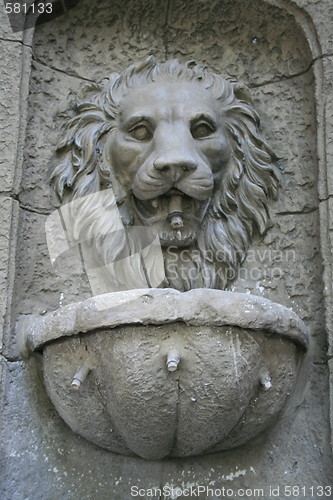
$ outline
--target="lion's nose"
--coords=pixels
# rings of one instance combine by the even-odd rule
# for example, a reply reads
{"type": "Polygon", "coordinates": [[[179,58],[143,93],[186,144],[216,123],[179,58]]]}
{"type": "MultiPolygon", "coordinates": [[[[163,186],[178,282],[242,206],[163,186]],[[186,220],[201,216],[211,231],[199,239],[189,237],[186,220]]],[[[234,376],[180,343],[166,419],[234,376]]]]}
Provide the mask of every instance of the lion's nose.
{"type": "Polygon", "coordinates": [[[180,159],[164,157],[160,157],[155,160],[154,164],[154,168],[158,171],[166,176],[174,182],[176,182],[186,175],[196,170],[197,166],[197,162],[192,158],[180,159]]]}

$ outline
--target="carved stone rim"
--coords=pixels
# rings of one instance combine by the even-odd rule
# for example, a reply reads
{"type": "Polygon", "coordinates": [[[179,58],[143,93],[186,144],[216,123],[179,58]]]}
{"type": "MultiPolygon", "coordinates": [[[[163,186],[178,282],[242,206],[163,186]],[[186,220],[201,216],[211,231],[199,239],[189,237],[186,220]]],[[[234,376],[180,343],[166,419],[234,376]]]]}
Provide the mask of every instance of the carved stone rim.
{"type": "Polygon", "coordinates": [[[81,302],[70,304],[48,314],[44,316],[31,316],[19,328],[24,338],[24,343],[30,351],[42,348],[44,344],[67,336],[71,336],[104,328],[113,328],[123,325],[157,325],[178,322],[183,322],[189,325],[232,326],[237,326],[255,331],[264,331],[286,337],[306,350],[308,346],[308,335],[307,328],[301,319],[289,308],[261,297],[247,294],[209,289],[194,289],[187,292],[180,292],[174,289],[157,289],[149,288],[109,293],[93,297],[81,302]]]}

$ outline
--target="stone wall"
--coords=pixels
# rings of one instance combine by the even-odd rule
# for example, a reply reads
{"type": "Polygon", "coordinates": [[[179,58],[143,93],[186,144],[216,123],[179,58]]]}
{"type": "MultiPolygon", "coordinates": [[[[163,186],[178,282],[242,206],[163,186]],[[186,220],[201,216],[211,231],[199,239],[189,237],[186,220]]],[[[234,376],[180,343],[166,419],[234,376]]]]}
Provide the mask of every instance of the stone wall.
{"type": "MultiPolygon", "coordinates": [[[[199,485],[232,488],[236,499],[238,488],[249,488],[248,498],[270,498],[269,487],[304,486],[310,499],[309,487],[333,483],[329,417],[329,367],[332,362],[333,315],[332,262],[333,234],[332,113],[333,39],[332,35],[333,7],[330,0],[264,1],[218,0],[214,2],[172,0],[163,4],[154,0],[141,0],[129,3],[83,0],[65,16],[23,33],[12,34],[4,12],[0,39],[3,95],[1,105],[1,205],[3,216],[0,232],[0,280],[3,300],[0,311],[3,336],[1,364],[3,390],[2,451],[2,499],[130,499],[130,485],[147,487],[199,485]],[[249,86],[262,121],[263,133],[282,160],[282,185],[279,198],[271,207],[272,224],[263,241],[255,241],[242,272],[231,289],[263,296],[291,307],[304,321],[311,331],[313,358],[305,397],[296,413],[287,414],[274,428],[246,446],[227,452],[201,457],[153,462],[116,455],[98,448],[73,433],[58,416],[46,394],[42,379],[40,353],[24,359],[15,342],[16,318],[49,311],[92,295],[85,276],[71,266],[72,256],[67,254],[52,268],[46,245],[44,223],[58,203],[49,186],[48,179],[62,116],[81,86],[122,68],[149,54],[162,59],[176,57],[184,61],[191,59],[206,63],[215,71],[231,74],[249,86]],[[255,488],[263,488],[264,496],[254,492],[255,488]]],[[[280,500],[288,497],[281,489],[280,500]]]]}

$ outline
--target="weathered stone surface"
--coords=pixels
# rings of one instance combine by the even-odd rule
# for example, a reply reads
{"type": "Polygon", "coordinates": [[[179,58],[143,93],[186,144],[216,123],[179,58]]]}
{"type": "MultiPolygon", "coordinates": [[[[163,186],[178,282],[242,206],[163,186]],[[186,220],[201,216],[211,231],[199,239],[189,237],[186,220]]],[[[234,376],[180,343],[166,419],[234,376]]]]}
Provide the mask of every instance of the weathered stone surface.
{"type": "Polygon", "coordinates": [[[59,114],[65,110],[81,86],[84,85],[84,81],[47,68],[33,61],[33,72],[30,84],[30,101],[32,100],[37,103],[32,109],[31,105],[28,110],[28,117],[26,141],[24,152],[25,167],[22,174],[21,191],[19,197],[22,206],[38,210],[45,213],[50,213],[58,204],[55,195],[51,195],[49,186],[51,162],[55,161],[55,153],[56,145],[60,137],[59,131],[61,120],[59,114]],[[48,102],[48,109],[46,114],[44,104],[48,102]]]}
{"type": "Polygon", "coordinates": [[[327,200],[328,204],[329,220],[329,222],[328,220],[329,226],[330,231],[333,231],[333,197],[331,197],[327,200]]]}
{"type": "Polygon", "coordinates": [[[314,152],[316,148],[316,135],[315,112],[313,99],[314,83],[312,70],[309,70],[306,74],[294,79],[266,85],[257,89],[252,89],[251,94],[254,98],[256,107],[260,115],[264,133],[274,150],[281,160],[281,187],[276,207],[277,212],[281,213],[308,212],[314,209],[317,205],[318,161],[314,152]],[[292,140],[289,138],[292,130],[292,140]]]}
{"type": "Polygon", "coordinates": [[[327,81],[331,83],[325,87],[325,96],[323,96],[324,106],[325,106],[326,130],[325,138],[326,140],[326,156],[327,178],[327,196],[333,196],[333,170],[332,166],[333,148],[333,121],[330,119],[333,115],[333,96],[332,98],[333,88],[332,82],[333,76],[333,56],[324,60],[324,66],[325,74],[327,81]]]}
{"type": "Polygon", "coordinates": [[[45,316],[39,317],[35,316],[18,328],[18,334],[23,336],[30,350],[34,350],[53,340],[60,338],[107,327],[114,328],[128,323],[142,325],[175,323],[179,321],[189,325],[210,325],[219,326],[232,325],[253,330],[263,330],[292,339],[306,347],[308,342],[306,327],[292,310],[263,298],[240,293],[208,289],[196,289],[182,293],[174,289],[158,289],[151,288],[144,290],[134,290],[105,294],[88,299],[84,302],[70,304],[45,316]]]}
{"type": "Polygon", "coordinates": [[[157,459],[166,456],[185,456],[207,453],[240,445],[263,430],[275,420],[295,384],[299,362],[293,342],[304,349],[307,344],[307,334],[305,326],[291,310],[262,298],[232,292],[198,289],[183,293],[170,289],[146,289],[102,295],[81,303],[71,304],[41,318],[30,318],[30,323],[23,321],[17,334],[26,338],[30,349],[40,348],[47,342],[43,356],[44,376],[49,394],[60,414],[74,431],[95,443],[110,450],[125,454],[134,453],[148,459],[157,459]],[[79,393],[74,392],[69,381],[84,362],[92,373],[79,393]],[[171,348],[179,353],[181,364],[175,376],[168,375],[166,359],[171,348]],[[269,388],[269,393],[260,385],[264,383],[260,377],[266,377],[269,388]],[[54,344],[50,342],[68,336],[72,337],[54,344]],[[210,397],[205,396],[208,390],[212,391],[210,397]],[[91,335],[82,336],[81,331],[91,335]]]}
{"type": "Polygon", "coordinates": [[[332,199],[331,197],[326,200],[321,201],[320,206],[321,219],[322,223],[321,232],[321,245],[323,264],[324,269],[323,276],[324,287],[325,311],[325,323],[327,331],[328,341],[328,347],[327,352],[328,356],[333,356],[333,231],[332,227],[333,213],[332,199]]]}
{"type": "MultiPolygon", "coordinates": [[[[329,380],[329,384],[330,388],[329,392],[330,400],[330,409],[329,418],[330,416],[331,429],[333,429],[333,389],[332,391],[333,384],[333,359],[329,359],[331,360],[328,360],[329,380]]],[[[331,446],[333,449],[333,437],[331,434],[331,446]]]]}
{"type": "Polygon", "coordinates": [[[162,4],[156,0],[142,0],[136,3],[125,4],[118,0],[111,4],[105,3],[94,4],[86,1],[82,1],[65,16],[59,18],[52,23],[53,30],[50,30],[50,24],[46,24],[37,28],[34,39],[35,53],[38,60],[44,64],[57,68],[69,75],[79,76],[92,80],[102,78],[112,71],[126,67],[130,63],[146,57],[148,52],[156,54],[161,58],[165,57],[164,43],[165,25],[168,8],[168,4],[162,4]],[[77,49],[83,45],[84,52],[77,49]]]}
{"type": "Polygon", "coordinates": [[[302,37],[297,35],[300,29],[295,23],[291,16],[282,10],[259,1],[245,3],[236,1],[216,2],[208,10],[205,0],[194,2],[171,2],[169,18],[168,56],[177,56],[188,59],[192,58],[209,63],[215,70],[229,73],[248,84],[256,85],[305,70],[310,61],[310,53],[301,42],[302,37]],[[269,58],[264,54],[269,51],[269,58]]]}
{"type": "MultiPolygon", "coordinates": [[[[46,242],[45,223],[47,216],[42,214],[32,213],[26,210],[20,210],[18,215],[18,255],[25,256],[23,265],[19,264],[12,268],[12,272],[15,273],[15,283],[20,283],[15,292],[16,302],[20,304],[20,314],[24,316],[33,313],[40,315],[66,304],[77,301],[83,297],[87,298],[93,295],[86,275],[81,271],[77,261],[78,256],[76,248],[66,251],[52,266],[46,242]],[[41,298],[36,300],[36,293],[41,298]]],[[[20,354],[15,341],[11,338],[4,338],[4,351],[8,357],[16,359],[20,354]]],[[[15,245],[11,244],[11,254],[13,258],[15,245]]]]}
{"type": "Polygon", "coordinates": [[[332,169],[330,169],[332,148],[331,142],[332,126],[331,115],[332,117],[332,97],[333,87],[332,83],[333,75],[333,56],[324,56],[314,61],[313,68],[316,79],[315,94],[317,105],[317,135],[319,168],[318,191],[320,200],[325,200],[328,196],[332,195],[333,189],[333,184],[332,169]]]}
{"type": "Polygon", "coordinates": [[[328,27],[333,17],[333,8],[332,4],[329,0],[324,3],[319,0],[295,0],[289,4],[297,4],[303,12],[307,14],[306,23],[307,21],[308,26],[312,28],[312,33],[314,27],[320,41],[321,48],[323,54],[328,53],[332,53],[333,47],[333,40],[332,31],[328,27]]]}
{"type": "Polygon", "coordinates": [[[21,284],[17,292],[17,299],[21,304],[20,308],[21,314],[27,315],[32,313],[42,314],[74,301],[91,296],[91,292],[86,276],[81,274],[80,269],[76,264],[77,254],[69,250],[60,256],[60,262],[56,260],[52,266],[46,242],[45,223],[47,216],[42,214],[32,213],[26,210],[20,210],[20,216],[18,250],[19,254],[28,256],[25,264],[16,267],[16,281],[21,284]],[[36,294],[42,299],[37,299],[36,294]]]}
{"type": "MultiPolygon", "coordinates": [[[[173,485],[214,482],[215,486],[251,487],[292,484],[311,486],[315,484],[332,484],[328,425],[327,366],[314,365],[306,398],[297,415],[278,425],[266,438],[241,449],[210,456],[202,460],[192,459],[145,463],[140,459],[123,458],[96,448],[73,434],[55,413],[41,385],[35,385],[39,378],[29,362],[23,366],[16,364],[8,380],[4,424],[6,430],[4,442],[7,468],[3,469],[2,496],[5,500],[45,498],[93,498],[123,500],[130,497],[130,485],[139,483],[145,487],[167,484],[173,485]]],[[[289,95],[287,107],[294,106],[289,114],[289,127],[285,128],[280,144],[290,144],[291,158],[305,147],[314,160],[299,176],[300,163],[295,160],[289,173],[286,164],[287,188],[296,175],[297,181],[285,199],[288,204],[288,211],[292,211],[293,202],[303,213],[273,215],[275,225],[268,231],[265,242],[273,250],[296,250],[296,256],[289,255],[282,269],[282,278],[270,276],[272,262],[279,264],[279,256],[258,254],[265,246],[255,245],[256,262],[247,262],[246,269],[260,269],[260,278],[256,280],[254,272],[249,287],[245,280],[238,282],[238,291],[250,291],[293,307],[314,333],[316,360],[323,362],[325,351],[324,307],[322,302],[321,263],[318,232],[319,220],[317,211],[307,214],[303,207],[316,208],[314,181],[317,155],[315,145],[311,153],[308,144],[315,144],[312,89],[303,79],[286,81],[295,85],[289,95]],[[298,131],[292,115],[297,112],[299,96],[300,108],[309,118],[298,131]],[[306,100],[295,89],[299,80],[305,87],[306,100]],[[295,147],[292,139],[295,134],[304,141],[300,147],[295,147]],[[302,174],[307,180],[302,186],[302,174]]],[[[36,37],[35,57],[61,70],[75,72],[84,71],[83,76],[95,78],[103,76],[115,68],[122,69],[130,61],[146,56],[151,47],[156,56],[185,54],[185,60],[194,52],[198,60],[202,61],[201,50],[206,51],[208,64],[214,50],[216,67],[220,69],[218,54],[224,54],[222,68],[228,60],[231,68],[239,68],[252,79],[252,66],[258,68],[257,82],[273,77],[262,73],[254,58],[257,43],[252,44],[252,33],[238,36],[250,41],[245,47],[252,50],[247,68],[245,56],[238,62],[238,54],[243,52],[244,43],[229,50],[228,33],[220,34],[215,49],[210,40],[210,32],[199,18],[190,40],[183,32],[182,44],[178,43],[181,33],[175,38],[173,47],[168,47],[169,36],[166,29],[157,28],[150,20],[149,10],[139,2],[135,8],[146,21],[145,43],[140,33],[140,21],[123,23],[122,18],[132,19],[128,4],[118,11],[116,29],[112,31],[112,10],[101,2],[96,5],[80,2],[70,26],[64,18],[44,27],[36,37]],[[198,41],[200,25],[206,32],[206,39],[198,41]],[[157,47],[156,41],[161,31],[163,40],[157,47]],[[110,46],[110,55],[105,55],[105,48],[110,46]]],[[[16,282],[16,311],[39,313],[45,297],[50,310],[58,307],[64,283],[50,295],[51,277],[48,283],[47,253],[41,245],[37,251],[38,279],[33,279],[23,240],[17,265],[25,277],[30,277],[29,293],[20,293],[21,281],[16,282]]],[[[332,3],[328,0],[297,0],[293,2],[280,2],[287,8],[297,5],[309,11],[317,27],[324,52],[332,52],[332,3]]],[[[291,55],[294,45],[301,56],[296,66],[303,70],[310,61],[305,41],[294,20],[290,26],[283,25],[287,34],[295,27],[295,38],[284,45],[283,53],[291,55]]],[[[280,52],[281,38],[276,37],[269,50],[266,44],[261,44],[259,58],[266,67],[271,67],[270,58],[279,64],[279,76],[288,66],[288,62],[280,63],[274,55],[280,52]]],[[[22,200],[31,207],[50,211],[53,205],[47,203],[43,189],[23,192],[22,200]],[[35,199],[32,191],[41,195],[35,199]]],[[[37,165],[38,153],[36,148],[37,157],[30,162],[36,164],[34,180],[31,165],[26,174],[27,185],[38,186],[38,172],[45,177],[52,153],[45,150],[42,163],[37,165]]],[[[45,109],[54,108],[49,96],[53,91],[45,85],[43,93],[44,106],[35,99],[30,100],[31,115],[43,113],[39,120],[44,121],[45,109]]],[[[255,101],[261,105],[260,112],[270,117],[276,105],[271,106],[272,95],[262,100],[258,93],[255,101]]],[[[54,144],[56,131],[48,125],[44,140],[54,144]]],[[[269,30],[270,21],[265,18],[263,23],[257,23],[256,30],[269,30]]],[[[36,227],[28,222],[24,230],[34,236],[36,227]]],[[[333,79],[327,74],[326,89],[329,96],[333,79]]],[[[41,76],[34,85],[35,98],[43,81],[41,76]]],[[[268,140],[278,139],[278,128],[266,127],[274,132],[268,140]]],[[[73,300],[81,299],[84,287],[74,294],[73,300]]],[[[58,104],[60,112],[67,108],[66,102],[58,104]]],[[[31,126],[29,137],[37,136],[31,126]]],[[[242,11],[250,7],[242,1],[242,11]]],[[[65,96],[71,89],[59,90],[65,96]]],[[[288,24],[286,15],[279,18],[288,24]]],[[[190,19],[186,19],[186,25],[193,25],[190,19]]],[[[274,114],[279,119],[282,109],[274,114]]],[[[258,12],[265,3],[258,3],[258,12]]],[[[284,212],[282,203],[277,212],[284,212]]],[[[269,87],[259,87],[255,93],[269,87]]],[[[177,21],[177,11],[172,16],[177,21]]],[[[233,28],[230,23],[231,38],[233,28]]]]}
{"type": "Polygon", "coordinates": [[[182,457],[210,453],[235,447],[260,434],[276,420],[293,390],[300,361],[296,347],[286,336],[265,335],[265,330],[254,331],[238,327],[190,326],[180,322],[154,326],[124,326],[69,338],[46,345],[43,354],[43,371],[48,392],[59,413],[74,432],[109,450],[128,455],[133,453],[147,459],[160,459],[167,456],[182,457]],[[73,390],[71,384],[76,372],[84,362],[92,368],[78,390],[73,390]],[[165,363],[172,348],[180,355],[178,370],[170,374],[165,363]]]}
{"type": "Polygon", "coordinates": [[[0,305],[0,352],[2,349],[2,342],[6,316],[9,318],[13,289],[13,282],[15,265],[14,256],[15,258],[16,240],[16,230],[18,222],[18,202],[8,197],[0,196],[0,205],[1,219],[2,221],[0,227],[0,294],[1,298],[0,305]]]}
{"type": "Polygon", "coordinates": [[[22,67],[23,46],[19,43],[0,41],[0,46],[1,54],[0,65],[2,88],[0,106],[1,117],[0,128],[1,132],[0,147],[0,175],[1,191],[12,191],[18,183],[20,174],[16,171],[17,153],[21,122],[20,121],[21,116],[20,101],[21,97],[20,86],[22,67]]]}
{"type": "Polygon", "coordinates": [[[267,233],[262,243],[250,249],[247,257],[236,281],[231,287],[232,291],[255,294],[286,305],[291,308],[310,326],[311,334],[316,341],[312,347],[315,358],[321,360],[325,354],[325,345],[323,304],[317,297],[322,294],[322,275],[323,271],[321,251],[318,241],[320,236],[319,231],[319,214],[317,210],[311,213],[288,214],[273,217],[274,225],[267,233]],[[303,244],[306,238],[307,244],[303,244]]]}
{"type": "Polygon", "coordinates": [[[26,363],[9,363],[2,360],[4,376],[2,394],[6,393],[1,423],[2,442],[1,495],[4,500],[40,499],[44,498],[74,500],[78,498],[92,500],[97,497],[102,500],[120,500],[131,498],[131,485],[143,488],[168,486],[181,487],[198,484],[229,488],[263,488],[267,497],[267,485],[301,484],[308,488],[315,484],[332,484],[333,479],[329,453],[330,435],[322,422],[328,418],[325,391],[328,386],[327,367],[315,365],[311,373],[311,382],[305,399],[296,415],[290,414],[269,433],[254,441],[240,453],[238,449],[206,456],[202,459],[193,458],[166,460],[160,462],[122,456],[107,452],[74,434],[57,414],[45,392],[41,379],[39,358],[32,358],[26,363]],[[326,381],[322,391],[318,390],[319,381],[326,381]],[[315,407],[314,418],[309,419],[309,413],[315,407]]]}
{"type": "Polygon", "coordinates": [[[300,30],[291,16],[279,9],[258,1],[247,3],[246,9],[241,1],[216,2],[208,9],[205,1],[189,2],[181,2],[177,0],[161,6],[157,1],[149,2],[145,1],[126,8],[119,2],[113,2],[112,8],[101,5],[97,9],[87,2],[83,2],[69,13],[65,19],[59,19],[55,24],[56,28],[61,25],[62,30],[57,37],[49,33],[47,26],[39,27],[35,37],[39,59],[46,64],[50,63],[52,53],[52,64],[70,74],[74,72],[87,78],[103,77],[109,72],[127,66],[129,62],[147,56],[147,49],[159,58],[180,57],[185,60],[194,58],[201,62],[207,61],[215,70],[227,72],[246,82],[253,81],[259,82],[286,74],[294,74],[306,69],[310,61],[310,54],[301,41],[300,30]],[[86,55],[83,59],[76,50],[85,36],[86,55]],[[105,60],[105,47],[113,54],[117,54],[117,60],[105,60]],[[81,17],[86,20],[85,25],[74,29],[81,17]],[[265,58],[263,48],[270,50],[270,58],[265,58]],[[67,31],[71,32],[71,38],[67,38],[67,31]],[[99,33],[98,40],[95,35],[97,28],[99,33]],[[232,57],[238,51],[238,58],[232,57]],[[241,46],[244,50],[237,50],[241,46]]]}

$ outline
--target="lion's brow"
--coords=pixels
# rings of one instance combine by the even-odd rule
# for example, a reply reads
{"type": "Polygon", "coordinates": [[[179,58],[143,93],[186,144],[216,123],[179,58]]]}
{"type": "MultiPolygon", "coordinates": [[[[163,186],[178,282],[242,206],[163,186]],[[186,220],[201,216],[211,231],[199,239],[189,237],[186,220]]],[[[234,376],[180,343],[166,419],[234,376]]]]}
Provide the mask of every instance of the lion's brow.
{"type": "Polygon", "coordinates": [[[207,112],[199,112],[195,114],[190,118],[190,122],[191,124],[198,121],[202,120],[207,121],[213,125],[216,126],[216,120],[212,115],[207,112]]]}
{"type": "Polygon", "coordinates": [[[124,120],[124,125],[128,128],[142,121],[151,122],[152,120],[152,118],[146,115],[142,114],[138,114],[138,115],[133,116],[126,120],[124,120]]]}

